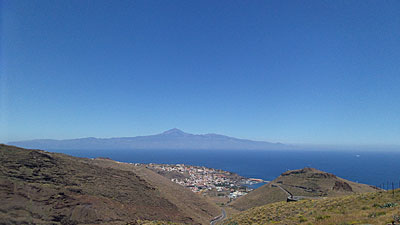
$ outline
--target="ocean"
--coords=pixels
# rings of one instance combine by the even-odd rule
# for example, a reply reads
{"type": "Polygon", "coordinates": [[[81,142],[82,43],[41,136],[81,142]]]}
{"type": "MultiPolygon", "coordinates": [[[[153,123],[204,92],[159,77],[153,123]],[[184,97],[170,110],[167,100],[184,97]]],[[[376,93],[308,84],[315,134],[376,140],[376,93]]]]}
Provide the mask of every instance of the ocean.
{"type": "Polygon", "coordinates": [[[400,152],[360,151],[319,151],[297,150],[270,150],[266,151],[244,150],[48,150],[52,152],[58,152],[68,154],[73,156],[93,158],[98,157],[107,157],[117,161],[133,163],[153,163],[176,164],[183,164],[203,166],[230,171],[249,178],[260,178],[269,181],[274,179],[282,173],[288,170],[310,167],[332,173],[340,177],[356,182],[379,186],[384,183],[386,188],[387,182],[394,183],[397,189],[400,184],[400,152]]]}

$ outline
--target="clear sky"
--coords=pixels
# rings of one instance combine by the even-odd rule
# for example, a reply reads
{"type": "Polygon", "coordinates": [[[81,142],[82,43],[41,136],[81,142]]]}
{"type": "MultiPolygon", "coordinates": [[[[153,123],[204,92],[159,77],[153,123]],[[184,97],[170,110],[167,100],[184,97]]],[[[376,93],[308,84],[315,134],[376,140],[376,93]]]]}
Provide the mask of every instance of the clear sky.
{"type": "Polygon", "coordinates": [[[164,0],[122,1],[66,1],[0,0],[1,14],[0,142],[42,138],[110,137],[148,135],[176,127],[191,133],[217,133],[243,138],[288,143],[355,145],[400,145],[400,1],[348,1],[221,1],[164,0]]]}

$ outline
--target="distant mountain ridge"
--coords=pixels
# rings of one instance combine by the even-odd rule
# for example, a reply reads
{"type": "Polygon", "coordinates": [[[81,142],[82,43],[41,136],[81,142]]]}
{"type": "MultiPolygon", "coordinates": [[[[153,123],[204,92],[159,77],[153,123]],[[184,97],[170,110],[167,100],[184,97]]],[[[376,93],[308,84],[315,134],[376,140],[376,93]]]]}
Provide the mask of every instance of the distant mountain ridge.
{"type": "Polygon", "coordinates": [[[280,149],[286,149],[290,146],[279,143],[274,143],[262,141],[255,141],[231,137],[218,134],[194,134],[186,133],[181,130],[174,128],[159,134],[146,136],[106,138],[96,138],[92,137],[62,140],[42,139],[14,142],[10,142],[7,144],[27,148],[50,149],[136,149],[191,149],[214,150],[257,150],[280,149]]]}

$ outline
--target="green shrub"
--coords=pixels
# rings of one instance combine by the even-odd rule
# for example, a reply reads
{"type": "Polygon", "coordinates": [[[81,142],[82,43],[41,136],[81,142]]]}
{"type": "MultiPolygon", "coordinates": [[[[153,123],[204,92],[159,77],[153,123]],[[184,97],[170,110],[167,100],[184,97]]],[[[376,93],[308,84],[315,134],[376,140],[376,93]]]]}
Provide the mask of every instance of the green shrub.
{"type": "Polygon", "coordinates": [[[331,217],[328,215],[319,215],[321,216],[318,216],[317,215],[316,220],[323,220],[331,217]]]}

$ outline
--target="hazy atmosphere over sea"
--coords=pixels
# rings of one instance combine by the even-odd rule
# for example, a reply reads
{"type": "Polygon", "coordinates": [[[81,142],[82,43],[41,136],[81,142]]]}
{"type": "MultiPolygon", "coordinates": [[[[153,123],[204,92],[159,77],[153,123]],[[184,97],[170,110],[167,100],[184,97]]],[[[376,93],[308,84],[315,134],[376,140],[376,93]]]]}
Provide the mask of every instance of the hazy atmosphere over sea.
{"type": "Polygon", "coordinates": [[[117,0],[0,0],[0,224],[47,224],[152,225],[167,224],[218,225],[283,224],[291,225],[400,224],[400,0],[313,0],[301,1],[279,0],[117,0]]]}
{"type": "Polygon", "coordinates": [[[214,133],[254,140],[295,144],[365,146],[400,145],[400,79],[398,62],[400,58],[400,20],[398,14],[400,6],[398,1],[318,1],[296,2],[268,1],[255,2],[241,1],[89,1],[71,0],[67,1],[0,1],[1,16],[0,143],[33,139],[63,139],[89,137],[128,137],[153,134],[175,127],[197,134],[214,133]]]}

